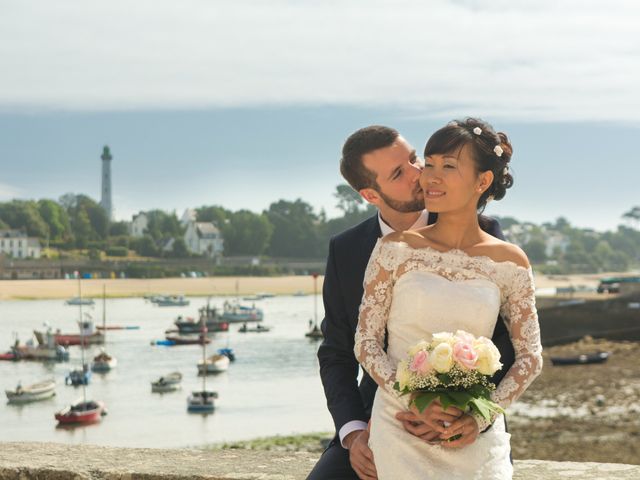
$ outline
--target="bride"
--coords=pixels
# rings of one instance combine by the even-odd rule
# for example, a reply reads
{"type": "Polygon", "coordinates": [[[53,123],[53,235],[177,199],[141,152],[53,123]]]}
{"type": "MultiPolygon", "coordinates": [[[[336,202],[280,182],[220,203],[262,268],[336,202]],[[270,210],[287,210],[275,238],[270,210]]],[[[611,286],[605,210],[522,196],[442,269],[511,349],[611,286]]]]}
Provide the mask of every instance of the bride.
{"type": "Polygon", "coordinates": [[[502,415],[494,417],[491,422],[464,412],[453,424],[441,424],[440,442],[429,443],[408,433],[395,418],[396,411],[409,409],[408,400],[393,389],[397,363],[406,358],[407,348],[437,332],[464,330],[476,336],[491,338],[499,313],[504,320],[515,349],[516,361],[492,394],[492,400],[505,408],[519,397],[541,371],[542,365],[540,337],[535,302],[532,271],[525,253],[519,248],[483,232],[478,222],[478,211],[482,211],[489,200],[501,200],[514,181],[508,169],[513,149],[506,135],[495,132],[492,126],[479,119],[469,118],[463,121],[452,122],[432,135],[425,148],[425,166],[420,179],[427,210],[438,213],[437,223],[418,230],[393,233],[378,241],[370,259],[365,276],[365,288],[355,340],[355,353],[362,366],[378,384],[371,419],[370,443],[379,479],[508,479],[512,477],[509,438],[502,415]],[[389,348],[384,349],[385,334],[389,348]],[[458,440],[446,440],[460,434],[458,440]]]}

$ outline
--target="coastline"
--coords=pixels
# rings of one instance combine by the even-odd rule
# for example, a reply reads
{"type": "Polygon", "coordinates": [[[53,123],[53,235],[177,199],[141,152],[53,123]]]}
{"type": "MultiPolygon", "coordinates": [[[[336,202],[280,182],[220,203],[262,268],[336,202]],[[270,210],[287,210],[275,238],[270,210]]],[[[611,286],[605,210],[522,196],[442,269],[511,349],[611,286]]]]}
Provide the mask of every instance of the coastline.
{"type": "MultiPolygon", "coordinates": [[[[128,279],[82,279],[82,296],[97,298],[102,296],[103,286],[106,287],[106,297],[113,298],[140,297],[151,294],[197,296],[213,296],[250,295],[259,292],[266,292],[276,295],[290,295],[300,291],[306,294],[314,293],[313,277],[309,276],[281,276],[277,277],[220,277],[186,278],[128,279]]],[[[65,299],[77,296],[78,284],[74,279],[56,279],[54,280],[0,280],[0,300],[28,300],[65,299]]],[[[321,292],[323,276],[318,278],[318,292],[321,292]]]]}
{"type": "MultiPolygon", "coordinates": [[[[306,294],[313,294],[313,278],[309,276],[278,276],[268,277],[222,276],[198,278],[109,279],[86,279],[82,281],[83,297],[100,297],[105,285],[107,298],[140,297],[151,294],[197,296],[212,296],[251,295],[260,292],[266,292],[276,295],[290,295],[300,291],[306,294]]],[[[68,299],[77,295],[77,282],[72,279],[55,279],[53,280],[0,280],[0,300],[68,299]]],[[[599,274],[555,275],[552,276],[537,274],[535,280],[538,289],[575,286],[596,287],[600,278],[619,274],[613,273],[599,274]]],[[[319,276],[317,284],[318,292],[322,291],[323,276],[319,276]]]]}

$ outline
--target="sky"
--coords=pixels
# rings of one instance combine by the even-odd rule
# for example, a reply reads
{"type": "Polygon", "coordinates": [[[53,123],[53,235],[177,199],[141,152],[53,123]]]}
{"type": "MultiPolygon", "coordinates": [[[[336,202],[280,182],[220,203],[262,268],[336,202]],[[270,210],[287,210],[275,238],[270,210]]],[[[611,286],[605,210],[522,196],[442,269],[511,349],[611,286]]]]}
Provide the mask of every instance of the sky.
{"type": "Polygon", "coordinates": [[[342,143],[353,130],[374,123],[395,126],[420,152],[430,134],[451,119],[478,115],[509,135],[516,150],[511,164],[516,183],[502,202],[493,202],[486,212],[540,223],[564,216],[574,225],[602,230],[616,228],[624,212],[640,202],[637,190],[640,167],[636,146],[640,131],[640,44],[637,40],[640,3],[633,1],[474,1],[354,0],[258,1],[152,0],[97,2],[0,1],[0,202],[15,198],[56,198],[67,192],[85,193],[100,200],[100,154],[105,143],[112,149],[113,198],[117,219],[129,219],[136,211],[157,208],[181,213],[185,208],[216,204],[235,210],[245,208],[259,213],[275,200],[302,198],[331,216],[337,215],[333,193],[342,180],[337,170],[342,143]]]}

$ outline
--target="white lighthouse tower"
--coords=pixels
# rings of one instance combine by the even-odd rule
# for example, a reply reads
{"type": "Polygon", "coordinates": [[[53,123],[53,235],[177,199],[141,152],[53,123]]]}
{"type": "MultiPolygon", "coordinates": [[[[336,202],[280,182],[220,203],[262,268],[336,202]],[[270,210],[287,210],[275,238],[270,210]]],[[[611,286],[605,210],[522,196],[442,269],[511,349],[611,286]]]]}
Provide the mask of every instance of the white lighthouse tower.
{"type": "Polygon", "coordinates": [[[108,146],[104,146],[102,156],[101,154],[102,164],[102,194],[100,204],[105,211],[110,221],[113,221],[113,214],[111,180],[111,163],[112,157],[108,146]]]}

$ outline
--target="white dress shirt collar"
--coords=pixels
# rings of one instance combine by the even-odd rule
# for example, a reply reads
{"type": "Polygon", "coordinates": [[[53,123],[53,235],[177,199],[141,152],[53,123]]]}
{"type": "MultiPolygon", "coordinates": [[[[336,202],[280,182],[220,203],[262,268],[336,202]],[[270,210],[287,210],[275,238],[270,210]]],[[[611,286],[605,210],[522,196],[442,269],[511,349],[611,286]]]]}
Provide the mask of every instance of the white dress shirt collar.
{"type": "MultiPolygon", "coordinates": [[[[417,219],[415,223],[408,230],[413,230],[427,226],[428,222],[428,214],[427,210],[423,210],[420,215],[417,219]]],[[[395,231],[392,227],[387,224],[382,218],[378,211],[378,218],[381,231],[383,237],[395,231]]]]}

